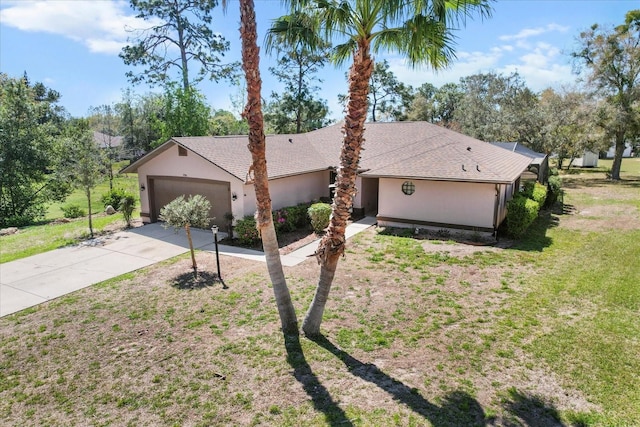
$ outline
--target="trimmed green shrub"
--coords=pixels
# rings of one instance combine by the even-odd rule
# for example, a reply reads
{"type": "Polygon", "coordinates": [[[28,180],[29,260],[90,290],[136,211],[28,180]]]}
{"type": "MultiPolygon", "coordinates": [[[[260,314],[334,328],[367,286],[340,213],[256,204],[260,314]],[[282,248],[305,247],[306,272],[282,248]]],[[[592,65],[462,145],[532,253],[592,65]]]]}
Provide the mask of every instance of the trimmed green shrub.
{"type": "Polygon", "coordinates": [[[128,193],[125,189],[121,188],[113,188],[102,196],[101,201],[105,208],[110,205],[115,209],[119,209],[121,202],[122,198],[126,196],[128,193]]]}
{"type": "Polygon", "coordinates": [[[545,207],[552,207],[557,202],[559,198],[562,193],[561,185],[562,181],[560,177],[556,175],[549,176],[548,185],[548,190],[547,197],[545,203],[545,207]]]}
{"type": "Polygon", "coordinates": [[[507,207],[507,214],[506,221],[509,234],[517,238],[522,236],[537,217],[539,212],[540,205],[536,202],[520,194],[516,194],[513,199],[508,202],[507,207]]]}
{"type": "Polygon", "coordinates": [[[534,185],[531,196],[529,198],[533,200],[538,203],[539,206],[544,206],[545,201],[547,196],[547,188],[543,185],[537,182],[534,185]]]}
{"type": "Polygon", "coordinates": [[[260,236],[257,227],[255,218],[252,216],[245,216],[244,218],[236,221],[236,225],[234,226],[234,230],[238,237],[240,244],[248,246],[253,246],[260,240],[260,236]]]}
{"type": "Polygon", "coordinates": [[[87,214],[86,213],[79,205],[72,204],[74,205],[70,205],[62,206],[61,209],[63,213],[65,218],[73,219],[76,218],[83,217],[87,214]]]}
{"type": "Polygon", "coordinates": [[[312,227],[315,232],[321,232],[328,227],[332,210],[330,205],[326,203],[315,203],[308,208],[307,212],[310,219],[312,227]]]}

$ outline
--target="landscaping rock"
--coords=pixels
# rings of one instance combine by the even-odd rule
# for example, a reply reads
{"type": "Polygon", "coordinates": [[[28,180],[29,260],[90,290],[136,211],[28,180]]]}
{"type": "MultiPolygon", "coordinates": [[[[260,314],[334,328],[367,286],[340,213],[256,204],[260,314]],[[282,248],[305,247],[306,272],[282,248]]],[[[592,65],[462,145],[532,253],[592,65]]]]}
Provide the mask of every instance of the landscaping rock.
{"type": "Polygon", "coordinates": [[[108,215],[112,215],[116,213],[116,210],[110,205],[108,205],[105,209],[105,213],[108,215]]]}
{"type": "Polygon", "coordinates": [[[9,235],[10,235],[18,233],[18,228],[16,227],[7,227],[9,228],[0,229],[0,236],[9,235]]]}

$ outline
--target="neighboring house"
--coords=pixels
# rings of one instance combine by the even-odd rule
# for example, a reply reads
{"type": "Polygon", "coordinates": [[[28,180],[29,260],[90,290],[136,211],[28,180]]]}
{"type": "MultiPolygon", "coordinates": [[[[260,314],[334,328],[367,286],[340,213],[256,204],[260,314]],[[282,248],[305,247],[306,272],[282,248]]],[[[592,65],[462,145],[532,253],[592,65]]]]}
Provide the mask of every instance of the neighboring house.
{"type": "MultiPolygon", "coordinates": [[[[533,175],[532,177],[542,184],[546,184],[549,174],[548,157],[545,153],[538,153],[532,150],[520,143],[516,142],[491,142],[492,145],[514,152],[521,154],[532,159],[531,163],[528,168],[528,171],[533,175]]],[[[524,179],[527,176],[523,176],[524,179]]]]}
{"type": "MultiPolygon", "coordinates": [[[[376,215],[379,225],[450,228],[494,232],[506,216],[506,203],[519,187],[519,179],[531,162],[531,158],[515,153],[510,153],[486,143],[439,126],[424,122],[404,122],[382,123],[366,123],[364,148],[362,154],[354,199],[354,208],[367,215],[376,215]]],[[[236,219],[254,214],[256,207],[255,195],[249,171],[251,159],[247,146],[247,136],[221,136],[217,137],[174,137],[121,171],[125,173],[138,173],[139,179],[142,218],[144,222],[155,222],[162,207],[179,195],[204,194],[212,203],[211,215],[218,226],[223,226],[225,214],[231,212],[236,219]]],[[[341,123],[303,134],[266,136],[267,161],[273,210],[330,196],[332,180],[339,162],[342,139],[341,123]]]]}
{"type": "MultiPolygon", "coordinates": [[[[625,149],[624,149],[622,157],[624,158],[631,157],[632,155],[632,151],[633,147],[628,143],[625,143],[625,149]]],[[[607,151],[605,155],[606,159],[610,159],[615,157],[615,150],[616,148],[614,143],[607,151]]]]}
{"type": "Polygon", "coordinates": [[[121,160],[125,157],[124,155],[123,136],[113,136],[97,131],[93,131],[94,140],[100,148],[111,153],[111,154],[115,154],[115,158],[121,160]]]}
{"type": "Polygon", "coordinates": [[[592,152],[585,149],[582,156],[574,158],[570,166],[581,167],[597,167],[598,163],[598,154],[592,152]]]}

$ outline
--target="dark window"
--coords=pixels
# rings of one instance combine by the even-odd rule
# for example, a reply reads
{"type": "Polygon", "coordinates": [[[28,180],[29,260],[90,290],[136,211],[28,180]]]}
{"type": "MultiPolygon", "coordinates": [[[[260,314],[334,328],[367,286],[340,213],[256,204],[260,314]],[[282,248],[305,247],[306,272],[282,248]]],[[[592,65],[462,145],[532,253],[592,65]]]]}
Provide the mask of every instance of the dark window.
{"type": "Polygon", "coordinates": [[[402,185],[402,192],[406,195],[412,195],[415,191],[415,186],[413,182],[409,181],[405,181],[402,185]]]}
{"type": "Polygon", "coordinates": [[[181,156],[187,156],[187,149],[183,147],[179,146],[178,147],[178,155],[181,156]]]}

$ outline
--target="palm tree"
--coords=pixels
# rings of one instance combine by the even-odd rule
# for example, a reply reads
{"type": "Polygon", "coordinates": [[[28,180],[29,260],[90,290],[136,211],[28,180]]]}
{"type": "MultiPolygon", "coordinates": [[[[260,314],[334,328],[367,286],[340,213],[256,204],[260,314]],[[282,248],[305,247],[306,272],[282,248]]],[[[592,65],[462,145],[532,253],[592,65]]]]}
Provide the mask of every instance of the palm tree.
{"type": "Polygon", "coordinates": [[[319,336],[322,317],[339,259],[345,249],[345,232],[353,197],[356,192],[355,184],[362,145],[364,140],[365,122],[368,106],[367,98],[370,78],[374,68],[374,60],[370,54],[385,50],[397,52],[406,56],[410,65],[427,64],[436,69],[444,68],[454,58],[452,29],[477,11],[482,17],[491,15],[490,0],[301,0],[286,2],[292,13],[275,21],[269,33],[268,42],[283,41],[292,44],[303,40],[312,48],[323,42],[339,39],[342,43],[335,47],[335,59],[337,63],[343,63],[352,56],[348,80],[348,100],[343,128],[343,141],[330,222],[327,232],[320,242],[316,254],[321,269],[316,293],[304,320],[302,328],[306,336],[319,336]]]}
{"type": "MultiPolygon", "coordinates": [[[[252,174],[257,203],[256,223],[261,236],[269,273],[272,283],[283,332],[287,335],[298,334],[298,323],[282,267],[276,233],[272,217],[265,150],[266,146],[261,98],[261,80],[259,66],[259,49],[257,43],[257,31],[253,0],[239,0],[241,21],[240,32],[242,43],[242,67],[245,73],[247,88],[247,103],[243,115],[249,126],[248,140],[253,163],[250,170],[252,174]]],[[[226,1],[222,1],[223,7],[226,7],[226,1]]]]}

